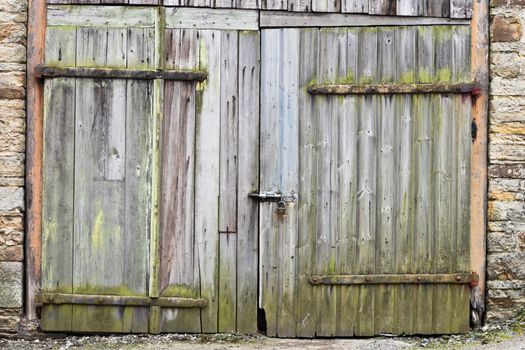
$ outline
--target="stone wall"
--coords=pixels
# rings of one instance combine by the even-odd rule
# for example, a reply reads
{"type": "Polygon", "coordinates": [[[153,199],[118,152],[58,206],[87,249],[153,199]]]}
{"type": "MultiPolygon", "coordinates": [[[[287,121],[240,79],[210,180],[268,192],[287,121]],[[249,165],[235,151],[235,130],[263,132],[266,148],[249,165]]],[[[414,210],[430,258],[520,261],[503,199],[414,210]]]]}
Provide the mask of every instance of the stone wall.
{"type": "Polygon", "coordinates": [[[0,332],[7,332],[16,331],[22,310],[23,265],[24,201],[25,117],[25,81],[27,4],[25,0],[0,0],[0,7],[0,332]]]}
{"type": "Polygon", "coordinates": [[[522,29],[525,24],[525,0],[491,0],[491,82],[489,167],[488,257],[488,304],[487,321],[503,320],[514,315],[525,307],[525,87],[525,37],[522,29]]]}

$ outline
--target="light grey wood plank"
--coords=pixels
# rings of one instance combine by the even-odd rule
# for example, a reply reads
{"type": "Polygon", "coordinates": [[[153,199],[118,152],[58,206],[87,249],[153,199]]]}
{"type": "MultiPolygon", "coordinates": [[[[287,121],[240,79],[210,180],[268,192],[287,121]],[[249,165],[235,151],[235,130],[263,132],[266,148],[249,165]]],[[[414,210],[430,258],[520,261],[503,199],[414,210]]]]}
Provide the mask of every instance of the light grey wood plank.
{"type": "Polygon", "coordinates": [[[453,18],[472,18],[472,7],[473,5],[472,0],[450,0],[450,17],[453,18]]]}
{"type": "MultiPolygon", "coordinates": [[[[298,96],[299,74],[299,29],[284,29],[279,45],[286,45],[286,49],[281,52],[279,65],[282,69],[279,77],[280,81],[279,88],[273,85],[272,89],[279,91],[279,123],[278,130],[280,134],[278,147],[279,175],[279,190],[287,194],[298,193],[299,181],[299,113],[298,96]]],[[[286,215],[277,218],[279,227],[279,233],[275,238],[278,242],[278,246],[281,251],[279,255],[280,279],[279,301],[277,318],[278,322],[278,337],[294,337],[296,333],[295,323],[297,290],[296,283],[296,257],[298,226],[297,203],[286,203],[286,215]]]]}
{"type": "Polygon", "coordinates": [[[233,8],[236,6],[234,6],[236,1],[234,0],[212,0],[212,6],[215,8],[233,8]]]}
{"type": "Polygon", "coordinates": [[[107,42],[106,29],[104,28],[88,27],[79,27],[77,30],[77,37],[82,39],[77,40],[76,55],[76,67],[102,67],[106,65],[106,52],[107,42]]]}
{"type": "MultiPolygon", "coordinates": [[[[395,118],[397,127],[396,134],[396,169],[394,173],[396,188],[394,209],[395,213],[395,248],[393,269],[397,273],[407,273],[414,272],[413,266],[414,238],[414,221],[415,163],[413,147],[415,134],[414,122],[415,118],[413,106],[413,96],[407,95],[396,95],[395,118]]],[[[397,58],[396,67],[397,81],[404,83],[415,83],[417,71],[417,27],[396,28],[396,54],[397,58]]],[[[415,321],[413,316],[417,287],[413,286],[399,286],[395,291],[395,312],[396,316],[393,334],[413,334],[413,325],[415,321]]]]}
{"type": "MultiPolygon", "coordinates": [[[[377,211],[377,226],[376,237],[378,244],[376,244],[376,273],[394,273],[394,261],[395,247],[393,246],[395,229],[394,224],[395,215],[394,211],[395,191],[395,153],[394,149],[395,141],[394,137],[396,129],[395,115],[397,96],[386,95],[378,97],[378,155],[377,211]]],[[[396,40],[396,28],[379,28],[378,33],[378,56],[379,80],[385,83],[396,82],[397,65],[396,48],[398,44],[396,40]]],[[[375,334],[392,333],[395,314],[395,286],[381,285],[376,288],[375,303],[375,334]]]]}
{"type": "MultiPolygon", "coordinates": [[[[326,273],[331,274],[336,273],[336,254],[338,229],[336,216],[338,212],[337,171],[337,143],[338,101],[336,96],[316,96],[317,157],[317,162],[315,166],[317,174],[317,194],[316,213],[317,217],[316,238],[316,274],[326,273]]],[[[335,335],[336,327],[336,317],[337,301],[336,288],[332,286],[323,286],[315,289],[315,298],[319,304],[316,331],[316,335],[329,337],[335,335]]],[[[317,78],[322,81],[332,81],[337,78],[338,70],[337,62],[338,56],[333,50],[338,47],[337,30],[331,29],[321,29],[319,35],[319,49],[317,78]]]]}
{"type": "Polygon", "coordinates": [[[237,78],[238,68],[238,31],[221,31],[221,47],[220,51],[221,69],[221,85],[220,96],[221,102],[220,111],[221,133],[220,156],[220,168],[219,221],[219,232],[237,232],[237,205],[238,157],[238,82],[237,78]]]}
{"type": "Polygon", "coordinates": [[[235,7],[241,9],[259,9],[261,5],[261,0],[236,0],[235,3],[235,7]]]}
{"type": "Polygon", "coordinates": [[[370,0],[369,3],[369,14],[382,15],[395,15],[396,13],[396,9],[397,1],[395,0],[370,0]]]}
{"type": "Polygon", "coordinates": [[[87,27],[91,26],[98,27],[154,27],[154,21],[155,17],[153,8],[149,7],[108,6],[85,6],[63,5],[52,5],[47,7],[47,26],[78,26],[87,27]]]}
{"type": "Polygon", "coordinates": [[[423,7],[423,16],[442,17],[450,17],[450,0],[424,0],[423,7]]]}
{"type": "MultiPolygon", "coordinates": [[[[358,192],[357,199],[358,211],[357,218],[359,235],[357,245],[357,263],[360,275],[374,272],[376,234],[377,172],[377,136],[378,132],[377,109],[377,96],[365,96],[360,99],[360,111],[358,125],[358,192]]],[[[371,82],[377,79],[378,71],[377,62],[377,30],[364,28],[360,30],[359,43],[360,41],[358,80],[364,83],[371,82]]],[[[358,294],[358,303],[359,321],[355,328],[356,335],[363,336],[374,334],[374,287],[360,286],[358,294]]]]}
{"type": "Polygon", "coordinates": [[[286,10],[288,6],[288,0],[260,0],[261,4],[261,9],[270,10],[286,10]]]}
{"type": "MultiPolygon", "coordinates": [[[[45,83],[44,96],[45,101],[44,106],[43,193],[42,220],[42,292],[65,293],[73,293],[73,268],[71,258],[73,254],[73,230],[74,172],[75,80],[67,79],[53,79],[45,83]],[[60,180],[60,186],[56,185],[60,180]]],[[[47,305],[42,308],[41,320],[43,329],[47,331],[64,331],[71,330],[72,307],[68,305],[56,306],[47,305]]],[[[64,52],[64,61],[72,58],[67,56],[74,56],[74,51],[64,52]]]]}
{"type": "Polygon", "coordinates": [[[155,30],[152,28],[128,28],[127,55],[127,69],[151,69],[155,68],[155,30]]]}
{"type": "Polygon", "coordinates": [[[218,286],[217,270],[218,266],[218,226],[218,217],[220,138],[220,99],[221,67],[220,60],[221,34],[217,31],[201,31],[199,35],[200,41],[199,68],[208,71],[207,81],[199,84],[197,88],[196,140],[195,191],[195,242],[197,250],[195,269],[195,274],[200,276],[201,296],[208,301],[207,307],[201,311],[202,331],[208,333],[217,332],[218,286]]]}
{"type": "Polygon", "coordinates": [[[315,273],[315,249],[317,220],[316,209],[316,195],[317,173],[315,167],[317,163],[316,144],[316,121],[314,111],[314,101],[304,88],[317,76],[318,45],[319,29],[302,29],[300,35],[300,59],[301,69],[299,73],[299,110],[300,116],[299,145],[300,149],[299,156],[300,169],[299,184],[299,226],[298,249],[297,304],[296,331],[297,337],[314,337],[317,323],[317,303],[314,297],[314,289],[309,285],[308,278],[315,273]]]}
{"type": "Polygon", "coordinates": [[[312,11],[317,12],[340,12],[341,10],[341,0],[312,0],[312,11]]]}
{"type": "Polygon", "coordinates": [[[199,37],[198,39],[199,31],[196,29],[166,29],[166,42],[165,46],[166,54],[166,60],[165,67],[168,69],[194,70],[198,70],[199,62],[199,37]]]}
{"type": "Polygon", "coordinates": [[[236,319],[237,297],[237,291],[236,286],[237,282],[236,265],[237,254],[236,256],[237,237],[237,233],[219,233],[219,289],[218,293],[219,297],[218,314],[218,332],[233,332],[237,329],[236,319]]]}
{"type": "Polygon", "coordinates": [[[139,295],[147,296],[147,276],[149,269],[149,252],[148,241],[150,237],[151,199],[152,188],[151,188],[153,133],[152,121],[154,117],[153,113],[152,82],[148,81],[126,81],[126,103],[117,107],[121,108],[125,106],[126,110],[125,143],[125,161],[124,165],[125,183],[124,187],[125,195],[125,219],[124,226],[126,237],[124,241],[124,249],[127,255],[128,264],[124,265],[124,273],[134,279],[133,288],[139,295]]]}
{"type": "MultiPolygon", "coordinates": [[[[279,169],[278,165],[279,145],[279,127],[280,95],[278,87],[280,83],[279,70],[275,69],[281,63],[281,43],[283,34],[281,28],[261,31],[261,101],[265,101],[261,105],[260,157],[261,161],[260,176],[260,191],[279,191],[279,169]]],[[[260,203],[260,253],[259,258],[260,278],[259,307],[264,310],[266,318],[268,336],[277,336],[278,332],[277,313],[278,315],[279,285],[280,272],[279,267],[279,256],[280,248],[278,244],[279,222],[275,209],[275,204],[269,203],[260,203]]]]}
{"type": "MultiPolygon", "coordinates": [[[[358,136],[358,101],[361,97],[351,96],[345,96],[344,100],[340,103],[338,117],[339,128],[338,135],[338,178],[339,206],[337,222],[339,229],[338,273],[349,274],[355,272],[356,266],[357,220],[357,184],[358,172],[357,144],[358,136]]],[[[350,286],[341,288],[337,292],[338,297],[336,324],[336,336],[353,336],[357,319],[356,306],[356,296],[357,288],[350,286]]],[[[339,68],[343,62],[344,70],[339,69],[338,76],[346,76],[349,82],[355,81],[358,65],[358,29],[354,28],[346,30],[345,40],[340,43],[340,47],[346,40],[346,54],[345,60],[340,60],[339,68]]]]}
{"type": "Polygon", "coordinates": [[[247,194],[258,190],[259,184],[259,90],[260,76],[260,36],[259,32],[239,32],[239,57],[238,76],[239,98],[239,147],[238,151],[239,173],[243,175],[238,178],[237,245],[237,308],[236,312],[237,324],[237,332],[251,334],[257,333],[257,304],[258,248],[258,203],[249,198],[247,194]]]}
{"type": "Polygon", "coordinates": [[[286,12],[260,11],[260,27],[264,28],[301,27],[357,27],[368,26],[372,27],[381,26],[420,26],[443,25],[470,25],[470,20],[444,18],[422,17],[381,16],[359,14],[333,13],[298,13],[286,12]]]}
{"type": "Polygon", "coordinates": [[[77,42],[76,39],[76,28],[48,27],[46,28],[45,61],[46,65],[59,67],[63,66],[74,67],[75,65],[76,59],[75,55],[77,42]]]}
{"type": "Polygon", "coordinates": [[[369,1],[367,0],[342,0],[342,12],[345,13],[364,13],[368,14],[369,10],[369,1]]]}
{"type": "Polygon", "coordinates": [[[311,11],[312,7],[312,0],[288,0],[288,11],[303,12],[307,12],[311,11]]]}
{"type": "Polygon", "coordinates": [[[258,30],[258,26],[259,18],[258,11],[227,9],[184,8],[173,8],[166,8],[166,28],[179,28],[212,29],[235,30],[258,30]]]}
{"type": "Polygon", "coordinates": [[[416,16],[420,14],[420,7],[422,7],[422,0],[397,0],[397,4],[396,8],[398,17],[399,16],[416,16]]]}

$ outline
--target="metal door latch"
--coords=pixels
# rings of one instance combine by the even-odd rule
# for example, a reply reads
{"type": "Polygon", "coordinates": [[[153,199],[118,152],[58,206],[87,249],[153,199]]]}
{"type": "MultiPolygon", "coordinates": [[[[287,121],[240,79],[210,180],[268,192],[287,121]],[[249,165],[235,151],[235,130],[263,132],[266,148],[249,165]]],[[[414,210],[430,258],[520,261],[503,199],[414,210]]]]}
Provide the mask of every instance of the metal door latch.
{"type": "Polygon", "coordinates": [[[282,202],[286,203],[290,202],[293,203],[297,202],[298,198],[297,194],[292,191],[290,194],[285,194],[281,192],[260,192],[250,193],[248,196],[251,198],[256,199],[262,202],[278,202],[276,203],[282,202]]]}
{"type": "Polygon", "coordinates": [[[281,214],[285,214],[286,210],[287,203],[293,203],[297,202],[298,198],[297,194],[292,191],[289,195],[285,194],[281,192],[266,192],[250,193],[249,196],[251,198],[256,199],[262,202],[277,202],[277,213],[283,215],[281,214]]]}

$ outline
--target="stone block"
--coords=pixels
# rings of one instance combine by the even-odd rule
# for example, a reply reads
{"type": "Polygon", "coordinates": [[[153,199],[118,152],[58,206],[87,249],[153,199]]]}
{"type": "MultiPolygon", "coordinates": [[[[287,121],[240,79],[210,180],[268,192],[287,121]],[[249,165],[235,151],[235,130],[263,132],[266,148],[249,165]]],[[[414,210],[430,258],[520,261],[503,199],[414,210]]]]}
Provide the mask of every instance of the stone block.
{"type": "Polygon", "coordinates": [[[519,18],[515,16],[502,16],[498,15],[493,18],[491,26],[491,38],[492,42],[516,42],[521,40],[522,36],[522,24],[519,18]]]}
{"type": "Polygon", "coordinates": [[[0,308],[18,308],[22,307],[23,270],[21,262],[0,262],[0,308]]]}

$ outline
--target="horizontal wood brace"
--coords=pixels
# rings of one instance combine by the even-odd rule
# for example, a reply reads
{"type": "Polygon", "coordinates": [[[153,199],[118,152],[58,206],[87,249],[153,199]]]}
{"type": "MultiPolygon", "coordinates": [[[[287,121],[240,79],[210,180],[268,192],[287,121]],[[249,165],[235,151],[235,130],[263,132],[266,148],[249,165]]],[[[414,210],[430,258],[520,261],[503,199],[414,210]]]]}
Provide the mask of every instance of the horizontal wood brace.
{"type": "Polygon", "coordinates": [[[260,28],[267,28],[300,27],[349,27],[384,26],[418,26],[441,25],[471,25],[471,21],[467,19],[457,19],[430,17],[417,17],[387,16],[356,14],[330,13],[295,13],[280,11],[260,11],[260,28]]]}
{"type": "Polygon", "coordinates": [[[479,280],[479,276],[474,273],[460,273],[456,274],[390,274],[368,275],[331,275],[313,276],[309,278],[309,282],[314,285],[376,285],[399,284],[469,284],[472,286],[476,286],[479,280]]]}
{"type": "Polygon", "coordinates": [[[120,79],[125,79],[148,80],[159,79],[177,81],[195,81],[200,82],[205,80],[207,76],[207,72],[199,71],[173,70],[129,69],[97,68],[65,67],[53,67],[42,65],[35,66],[35,76],[38,78],[57,78],[61,77],[80,78],[120,79]]]}
{"type": "Polygon", "coordinates": [[[36,295],[35,300],[38,305],[44,305],[48,304],[57,305],[67,304],[84,305],[119,306],[129,306],[146,307],[155,306],[167,308],[205,308],[207,305],[207,301],[201,298],[195,299],[191,298],[173,297],[163,297],[153,298],[149,297],[129,296],[97,295],[70,294],[54,293],[40,293],[36,295]]]}
{"type": "Polygon", "coordinates": [[[308,88],[308,93],[316,95],[342,95],[365,94],[418,94],[447,93],[458,94],[469,93],[475,95],[478,90],[476,84],[470,83],[459,83],[457,84],[388,84],[376,85],[370,84],[366,85],[348,84],[339,84],[313,85],[308,88]]]}

